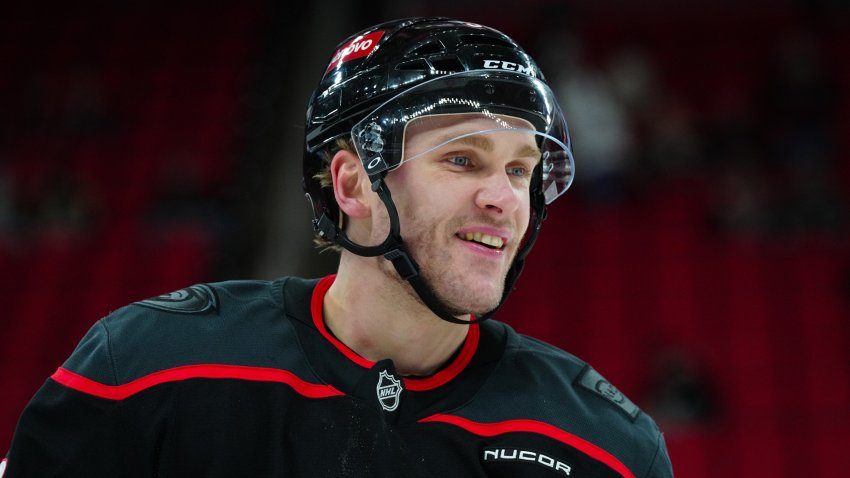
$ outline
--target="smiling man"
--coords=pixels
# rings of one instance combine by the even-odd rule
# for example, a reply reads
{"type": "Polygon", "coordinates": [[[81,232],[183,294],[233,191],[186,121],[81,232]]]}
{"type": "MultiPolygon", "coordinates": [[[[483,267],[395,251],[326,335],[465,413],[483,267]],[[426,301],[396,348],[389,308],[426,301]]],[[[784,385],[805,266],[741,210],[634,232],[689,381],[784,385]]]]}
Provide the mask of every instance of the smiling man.
{"type": "Polygon", "coordinates": [[[488,27],[442,18],[415,18],[380,24],[350,37],[337,48],[307,110],[303,179],[320,245],[340,251],[338,274],[315,280],[296,278],[202,284],[128,306],[97,322],[65,364],[46,383],[23,413],[6,463],[8,476],[161,477],[165,476],[502,477],[672,477],[663,437],[654,422],[589,365],[561,350],[519,334],[493,317],[515,284],[546,215],[546,207],[570,187],[574,167],[566,121],[535,63],[512,39],[488,27]]]}
{"type": "MultiPolygon", "coordinates": [[[[404,151],[409,160],[386,179],[400,212],[401,233],[413,257],[421,257],[422,276],[451,309],[453,315],[483,314],[496,308],[501,298],[505,278],[529,223],[530,212],[529,193],[532,173],[541,156],[531,124],[517,118],[498,117],[498,123],[481,115],[463,113],[415,119],[406,128],[404,151]]],[[[376,215],[386,217],[386,207],[371,193],[376,215]]],[[[376,228],[377,238],[387,237],[387,228],[376,228]]],[[[391,280],[399,281],[399,274],[391,274],[391,280]]],[[[388,262],[380,261],[385,270],[388,262]]]]}

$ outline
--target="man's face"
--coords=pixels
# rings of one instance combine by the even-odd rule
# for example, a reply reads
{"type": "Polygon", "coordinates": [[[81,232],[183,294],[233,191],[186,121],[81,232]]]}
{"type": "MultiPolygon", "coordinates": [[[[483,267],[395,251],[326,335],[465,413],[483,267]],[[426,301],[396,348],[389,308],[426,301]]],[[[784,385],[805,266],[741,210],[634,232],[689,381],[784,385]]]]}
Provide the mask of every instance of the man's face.
{"type": "MultiPolygon", "coordinates": [[[[497,118],[498,123],[479,115],[438,115],[411,122],[406,128],[404,154],[405,162],[386,179],[399,213],[402,237],[414,259],[420,264],[422,276],[454,315],[472,313],[480,315],[496,307],[501,299],[505,277],[529,223],[529,189],[532,171],[540,157],[534,134],[527,131],[503,131],[477,134],[457,139],[430,151],[434,146],[467,133],[507,126],[530,129],[531,125],[521,119],[506,116],[497,118]]],[[[382,261],[387,273],[399,278],[388,261],[382,261]]]]}

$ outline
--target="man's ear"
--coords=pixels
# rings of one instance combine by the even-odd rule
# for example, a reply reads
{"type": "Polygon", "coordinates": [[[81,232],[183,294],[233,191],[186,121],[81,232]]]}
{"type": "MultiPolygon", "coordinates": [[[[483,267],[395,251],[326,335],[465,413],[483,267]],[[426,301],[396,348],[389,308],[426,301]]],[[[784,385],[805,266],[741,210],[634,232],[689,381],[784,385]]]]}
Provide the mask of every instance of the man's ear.
{"type": "Polygon", "coordinates": [[[330,169],[335,197],[341,211],[346,215],[353,218],[364,218],[369,217],[371,213],[370,202],[372,194],[367,175],[360,162],[359,158],[355,153],[345,150],[339,150],[333,157],[330,164],[330,169]]]}

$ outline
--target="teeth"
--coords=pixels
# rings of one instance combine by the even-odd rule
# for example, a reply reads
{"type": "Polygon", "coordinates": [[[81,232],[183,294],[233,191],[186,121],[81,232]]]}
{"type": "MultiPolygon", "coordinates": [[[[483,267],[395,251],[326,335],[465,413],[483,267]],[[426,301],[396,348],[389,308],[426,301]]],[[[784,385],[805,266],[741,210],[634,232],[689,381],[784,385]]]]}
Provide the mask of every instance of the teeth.
{"type": "Polygon", "coordinates": [[[495,248],[501,248],[503,245],[503,241],[500,237],[490,236],[486,236],[486,235],[482,237],[482,242],[483,242],[495,248]]]}
{"type": "Polygon", "coordinates": [[[479,232],[471,233],[473,232],[466,232],[465,235],[465,240],[479,242],[495,248],[501,248],[504,244],[502,239],[500,237],[483,234],[479,232]]]}

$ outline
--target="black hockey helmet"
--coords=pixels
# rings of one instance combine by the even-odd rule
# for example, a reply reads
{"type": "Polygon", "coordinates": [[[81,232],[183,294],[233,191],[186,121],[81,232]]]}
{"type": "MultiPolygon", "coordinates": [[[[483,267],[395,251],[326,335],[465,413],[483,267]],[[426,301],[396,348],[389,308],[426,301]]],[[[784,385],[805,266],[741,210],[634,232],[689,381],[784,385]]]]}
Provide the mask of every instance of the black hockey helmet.
{"type": "Polygon", "coordinates": [[[535,135],[541,158],[532,176],[531,203],[534,215],[525,243],[518,253],[506,280],[502,301],[506,298],[536,237],[540,224],[545,217],[545,206],[569,188],[573,175],[573,159],[566,121],[540,70],[528,54],[511,38],[492,28],[446,18],[411,18],[379,24],[353,35],[339,45],[309,102],[306,119],[303,186],[314,213],[313,224],[320,235],[359,255],[370,256],[383,255],[393,262],[402,277],[410,281],[425,303],[440,317],[455,322],[418,278],[418,267],[403,247],[395,207],[383,179],[387,173],[412,158],[404,158],[403,140],[406,126],[415,120],[449,114],[475,113],[493,121],[491,126],[473,134],[508,130],[524,131],[535,135]],[[326,167],[324,153],[337,139],[350,137],[376,191],[389,211],[391,230],[386,240],[378,246],[364,246],[351,242],[338,226],[339,214],[332,187],[323,187],[315,176],[326,167]],[[502,121],[505,116],[523,120],[524,128],[502,121]]]}

